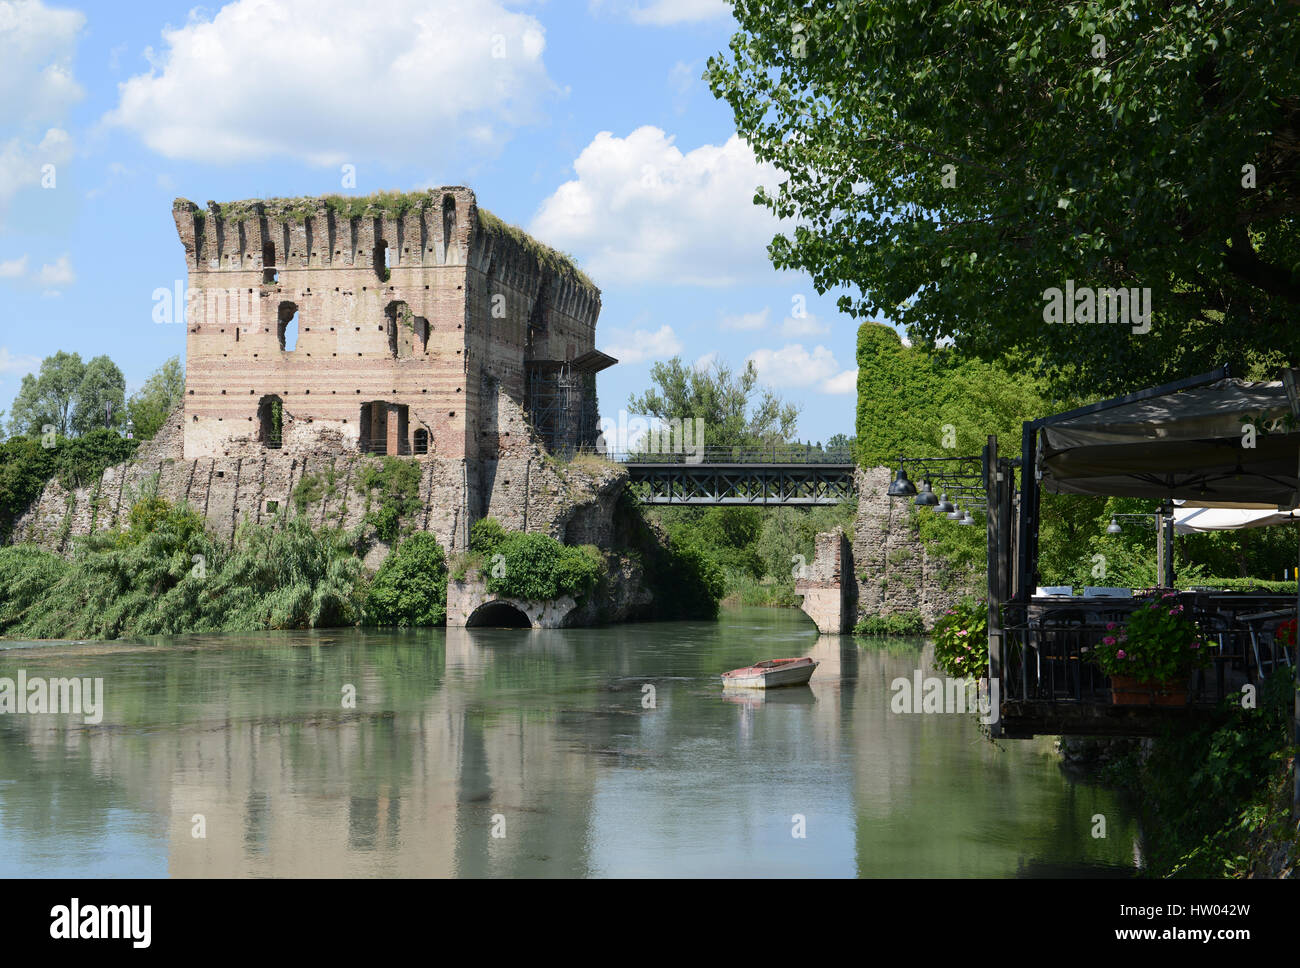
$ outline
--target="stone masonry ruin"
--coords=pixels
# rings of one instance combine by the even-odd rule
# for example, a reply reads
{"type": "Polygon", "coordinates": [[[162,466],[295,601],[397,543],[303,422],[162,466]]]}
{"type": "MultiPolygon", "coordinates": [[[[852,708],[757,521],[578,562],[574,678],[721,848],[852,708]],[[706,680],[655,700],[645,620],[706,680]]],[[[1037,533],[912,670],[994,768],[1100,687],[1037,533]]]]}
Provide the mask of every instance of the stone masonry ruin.
{"type": "Polygon", "coordinates": [[[422,514],[412,526],[432,532],[449,551],[466,547],[470,523],[491,514],[508,527],[601,544],[624,476],[616,467],[595,476],[563,471],[546,458],[593,448],[597,437],[596,373],[617,361],[594,348],[601,292],[569,259],[478,207],[472,190],[449,186],[417,193],[209,202],[205,208],[178,198],[172,212],[188,269],[185,404],[133,462],[108,469],[95,485],[68,493],[54,480],[15,525],[14,537],[65,552],[74,537],[118,524],[132,494],[154,478],[160,496],[196,507],[217,534],[231,538],[240,520],[264,521],[293,499],[295,485],[309,474],[326,474],[336,482],[310,511],[315,523],[352,526],[361,516],[365,498],[356,491],[364,464],[386,454],[419,461],[422,514]]]}
{"type": "Polygon", "coordinates": [[[591,447],[596,437],[595,373],[616,361],[595,350],[595,327],[600,308],[600,292],[569,260],[478,209],[472,191],[454,186],[406,196],[298,198],[208,204],[206,211],[180,198],[172,211],[189,270],[184,458],[256,457],[271,447],[292,453],[351,452],[492,461],[515,446],[521,429],[500,425],[498,394],[529,414],[529,422],[549,452],[591,447]],[[274,423],[265,418],[269,408],[281,416],[274,423]]]}

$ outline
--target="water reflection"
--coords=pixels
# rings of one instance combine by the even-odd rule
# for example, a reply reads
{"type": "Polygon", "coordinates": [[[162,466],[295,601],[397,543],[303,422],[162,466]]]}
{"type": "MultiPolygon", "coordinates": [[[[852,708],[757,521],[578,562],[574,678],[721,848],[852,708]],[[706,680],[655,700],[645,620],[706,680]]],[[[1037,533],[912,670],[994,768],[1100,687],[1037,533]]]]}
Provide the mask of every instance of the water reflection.
{"type": "Polygon", "coordinates": [[[721,621],[556,631],[438,629],[405,633],[346,631],[186,637],[129,644],[71,644],[0,652],[0,675],[103,676],[106,711],[98,727],[55,716],[0,716],[0,875],[267,876],[1030,876],[1041,871],[1104,873],[1131,869],[1135,826],[1113,794],[1066,781],[1045,741],[989,744],[973,716],[895,715],[889,711],[889,682],[930,664],[918,641],[863,646],[846,637],[819,636],[801,612],[747,608],[724,612],[721,621]],[[724,695],[717,674],[765,657],[810,655],[821,663],[808,687],[724,695]],[[1095,841],[1089,833],[1094,813],[1106,815],[1109,837],[1095,841]]]}

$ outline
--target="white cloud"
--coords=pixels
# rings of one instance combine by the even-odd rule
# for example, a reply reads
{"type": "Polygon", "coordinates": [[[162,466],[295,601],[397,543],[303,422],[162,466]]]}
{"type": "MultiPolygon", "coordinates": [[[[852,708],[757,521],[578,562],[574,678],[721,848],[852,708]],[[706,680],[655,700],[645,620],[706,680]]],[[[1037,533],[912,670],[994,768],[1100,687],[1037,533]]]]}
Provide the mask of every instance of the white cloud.
{"type": "Polygon", "coordinates": [[[857,387],[858,368],[846,370],[826,380],[821,388],[823,393],[834,395],[847,395],[856,393],[857,387]]]}
{"type": "Polygon", "coordinates": [[[53,188],[58,189],[58,167],[69,161],[72,155],[71,140],[66,132],[57,128],[50,128],[38,143],[34,143],[19,135],[0,144],[0,204],[4,203],[22,188],[42,184],[44,165],[54,165],[49,173],[53,178],[53,188]]]}
{"type": "Polygon", "coordinates": [[[707,372],[718,362],[719,354],[715,351],[711,351],[704,354],[697,359],[692,367],[698,372],[707,372]]]}
{"type": "Polygon", "coordinates": [[[0,373],[26,374],[35,371],[39,366],[41,361],[38,357],[30,355],[13,355],[7,347],[0,346],[0,373]]]}
{"type": "Polygon", "coordinates": [[[21,278],[26,272],[28,257],[24,255],[17,259],[5,261],[0,261],[0,278],[21,278]]]}
{"type": "Polygon", "coordinates": [[[663,325],[656,331],[637,329],[631,333],[616,329],[611,332],[612,343],[606,345],[603,351],[615,357],[623,363],[639,363],[651,359],[669,358],[681,352],[682,346],[670,325],[663,325]]]}
{"type": "Polygon", "coordinates": [[[71,158],[71,144],[67,132],[56,126],[68,109],[85,95],[73,76],[72,65],[77,41],[85,23],[85,15],[75,11],[49,9],[36,0],[0,1],[0,126],[8,136],[0,140],[0,208],[20,190],[41,183],[44,165],[54,165],[57,186],[57,167],[71,158]]]}
{"type": "Polygon", "coordinates": [[[85,15],[77,11],[50,9],[38,0],[17,0],[17,2],[0,2],[0,124],[29,123],[45,124],[58,117],[85,95],[73,76],[72,63],[77,40],[85,24],[85,15]]]}
{"type": "Polygon", "coordinates": [[[751,313],[736,315],[724,315],[720,324],[720,328],[725,331],[753,331],[760,330],[766,327],[770,312],[767,307],[760,311],[751,313]]]}
{"type": "Polygon", "coordinates": [[[696,285],[729,285],[756,279],[779,279],[766,256],[766,246],[780,226],[768,210],[752,204],[756,185],[776,186],[779,177],[774,167],[758,164],[747,144],[735,134],[721,146],[703,145],[683,155],[663,129],[644,125],[623,138],[601,131],[573,162],[577,178],[562,185],[543,203],[528,229],[547,243],[582,255],[584,266],[599,284],[659,282],[696,285]]]}
{"type": "Polygon", "coordinates": [[[36,277],[37,281],[42,285],[52,289],[70,285],[75,282],[76,277],[68,256],[64,255],[58,258],[54,264],[43,264],[36,277]]]}
{"type": "Polygon", "coordinates": [[[130,78],[119,87],[120,102],[103,120],[135,131],[151,149],[169,158],[227,163],[284,156],[324,166],[375,161],[417,163],[464,161],[466,154],[492,154],[503,145],[513,127],[541,120],[539,100],[556,89],[543,65],[544,29],[533,15],[506,9],[501,0],[262,0],[234,0],[208,19],[196,10],[184,27],[163,29],[165,49],[152,55],[150,72],[130,78]]]}
{"type": "Polygon", "coordinates": [[[823,383],[841,372],[831,350],[819,344],[810,352],[800,344],[787,344],[779,350],[761,349],[749,355],[748,360],[753,362],[761,380],[775,387],[807,387],[823,383]]]}
{"type": "Polygon", "coordinates": [[[651,0],[647,3],[636,3],[629,0],[591,0],[590,6],[594,11],[604,7],[612,8],[616,13],[627,17],[637,24],[663,26],[689,22],[696,22],[713,19],[730,14],[730,4],[725,0],[651,0]]]}
{"type": "Polygon", "coordinates": [[[807,314],[801,317],[786,317],[783,321],[781,329],[782,335],[788,337],[799,337],[823,335],[830,332],[830,325],[819,322],[813,314],[807,314]]]}

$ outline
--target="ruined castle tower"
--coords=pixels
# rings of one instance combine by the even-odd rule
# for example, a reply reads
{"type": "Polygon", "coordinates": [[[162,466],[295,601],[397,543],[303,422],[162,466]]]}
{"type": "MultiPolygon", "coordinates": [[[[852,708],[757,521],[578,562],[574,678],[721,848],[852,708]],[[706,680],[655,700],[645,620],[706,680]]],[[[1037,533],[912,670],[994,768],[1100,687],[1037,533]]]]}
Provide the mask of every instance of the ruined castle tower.
{"type": "MultiPolygon", "coordinates": [[[[594,349],[600,291],[568,258],[478,208],[471,190],[453,187],[408,194],[209,202],[205,211],[184,198],[173,202],[173,215],[188,267],[185,404],[132,461],[105,469],[98,480],[70,491],[53,479],[14,525],[14,538],[65,553],[77,537],[120,525],[136,500],[148,493],[194,509],[214,536],[233,543],[240,523],[274,524],[289,506],[315,525],[350,529],[364,525],[376,499],[366,471],[384,454],[418,465],[418,510],[406,512],[403,528],[431,533],[449,551],[465,549],[473,521],[490,514],[511,530],[544,532],[571,543],[608,545],[624,472],[612,466],[584,470],[546,458],[594,446],[598,435],[596,373],[616,361],[594,349]]],[[[388,549],[381,541],[367,553],[367,565],[377,568],[388,549]]]]}
{"type": "Polygon", "coordinates": [[[616,361],[594,349],[600,292],[570,260],[477,207],[474,194],[461,186],[411,194],[255,200],[199,206],[177,198],[172,209],[188,268],[184,459],[250,457],[273,451],[298,454],[367,453],[469,461],[475,473],[513,451],[540,445],[553,454],[594,444],[597,432],[595,373],[616,361]]]}

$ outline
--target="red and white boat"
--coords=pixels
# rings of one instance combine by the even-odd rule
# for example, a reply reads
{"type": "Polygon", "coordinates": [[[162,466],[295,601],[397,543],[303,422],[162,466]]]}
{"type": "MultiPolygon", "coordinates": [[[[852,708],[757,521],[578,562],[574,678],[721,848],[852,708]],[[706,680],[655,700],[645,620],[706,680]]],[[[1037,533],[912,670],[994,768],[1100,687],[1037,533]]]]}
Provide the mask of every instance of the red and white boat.
{"type": "Polygon", "coordinates": [[[730,671],[722,675],[724,687],[749,688],[761,689],[806,684],[819,663],[809,657],[772,659],[764,661],[751,666],[730,671]]]}

